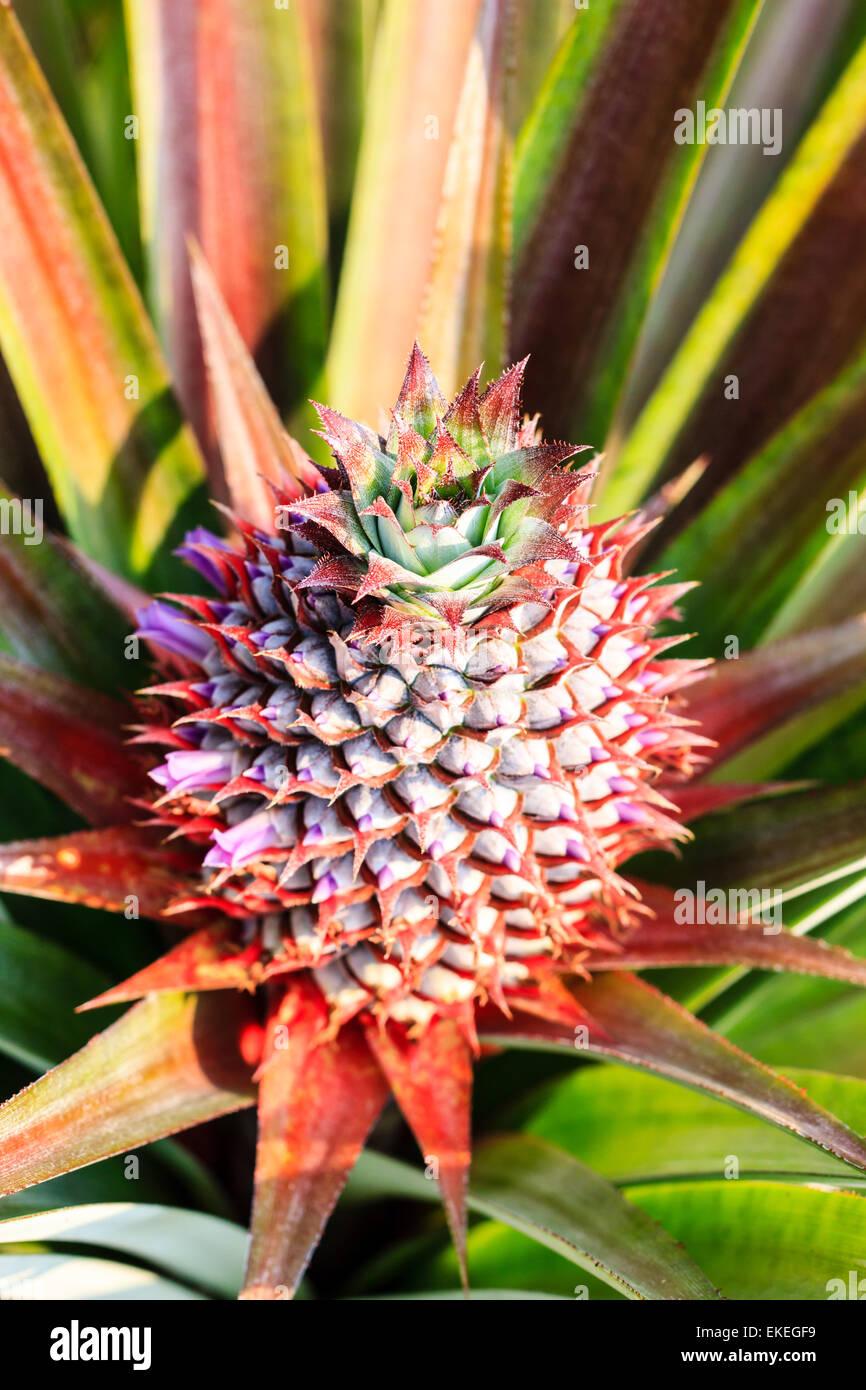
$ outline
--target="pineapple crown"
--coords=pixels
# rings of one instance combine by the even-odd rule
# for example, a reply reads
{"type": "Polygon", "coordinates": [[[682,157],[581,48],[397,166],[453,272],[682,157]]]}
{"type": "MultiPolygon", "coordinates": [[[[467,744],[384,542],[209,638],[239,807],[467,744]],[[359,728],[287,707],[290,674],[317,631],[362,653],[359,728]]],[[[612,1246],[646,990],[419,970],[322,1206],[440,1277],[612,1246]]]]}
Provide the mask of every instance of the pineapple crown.
{"type": "Polygon", "coordinates": [[[323,427],[319,433],[333,452],[337,468],[322,470],[327,490],[280,507],[278,524],[297,533],[326,555],[302,586],[326,586],[350,593],[355,606],[368,597],[385,602],[391,627],[409,619],[444,620],[451,628],[479,623],[523,600],[538,599],[538,581],[549,587],[550,575],[539,572],[549,561],[577,562],[579,552],[557,529],[566,500],[593,477],[558,467],[587,446],[540,442],[536,419],[520,422],[520,395],[526,360],[516,363],[479,395],[480,366],[449,406],[418,343],[414,345],[386,438],[326,407],[317,406],[323,427]]]}

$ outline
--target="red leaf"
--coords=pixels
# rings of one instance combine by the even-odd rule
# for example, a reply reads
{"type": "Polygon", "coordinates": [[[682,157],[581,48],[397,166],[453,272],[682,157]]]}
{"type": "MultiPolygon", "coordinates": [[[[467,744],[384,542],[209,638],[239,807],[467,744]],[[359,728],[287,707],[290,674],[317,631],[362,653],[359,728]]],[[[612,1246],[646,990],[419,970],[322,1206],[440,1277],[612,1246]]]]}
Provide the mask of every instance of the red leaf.
{"type": "Polygon", "coordinates": [[[198,246],[193,243],[190,252],[196,306],[215,405],[218,442],[231,503],[243,519],[269,534],[274,528],[274,498],[264,479],[270,478],[293,496],[303,496],[306,489],[314,490],[321,477],[298,442],[285,431],[257,369],[228,310],[218,286],[198,246]]]}
{"type": "Polygon", "coordinates": [[[87,820],[96,825],[128,821],[133,813],[128,799],[141,793],[144,774],[125,741],[121,726],[131,712],[122,704],[60,677],[0,655],[0,749],[16,766],[48,787],[87,820]]]}
{"type": "Polygon", "coordinates": [[[347,1177],[388,1095],[387,1083],[370,1053],[358,1024],[348,1023],[331,1040],[321,1038],[327,1021],[323,997],[309,981],[298,979],[279,995],[269,1023],[268,1042],[260,1083],[259,1129],[250,1248],[241,1299],[254,1300],[278,1299],[293,1294],[347,1177]]]}
{"type": "Polygon", "coordinates": [[[669,784],[661,781],[657,786],[657,790],[677,807],[679,814],[678,819],[685,823],[731,806],[755,799],[800,789],[804,784],[800,782],[781,783],[777,782],[712,784],[696,782],[685,785],[669,784]]]}
{"type": "Polygon", "coordinates": [[[202,482],[202,460],[170,394],[168,377],[138,291],[79,154],[9,4],[0,6],[0,279],[2,351],[71,535],[101,562],[129,576],[142,577],[164,567],[159,548],[172,536],[178,509],[202,482]]]}
{"type": "Polygon", "coordinates": [[[200,243],[243,343],[254,353],[279,406],[297,402],[317,370],[324,348],[327,290],[325,272],[327,232],[320,142],[315,117],[315,94],[307,28],[296,5],[250,4],[245,0],[203,0],[166,4],[130,0],[127,13],[136,109],[143,113],[139,153],[140,187],[156,315],[185,413],[201,438],[210,442],[210,423],[203,360],[197,327],[186,240],[192,234],[200,243]],[[278,254],[283,245],[290,250],[284,263],[278,254]]]}
{"type": "MultiPolygon", "coordinates": [[[[330,491],[322,494],[299,500],[288,505],[285,510],[311,522],[333,536],[339,545],[356,555],[362,555],[369,551],[370,543],[359,522],[349,492],[330,491]]],[[[280,519],[280,529],[297,529],[304,523],[292,523],[289,519],[280,519]]]]}
{"type": "Polygon", "coordinates": [[[521,390],[527,362],[527,357],[512,366],[487,388],[480,400],[479,411],[482,424],[492,455],[497,458],[514,450],[517,442],[521,390]]]}
{"type": "Polygon", "coordinates": [[[403,1030],[391,1025],[381,1030],[375,1021],[364,1025],[368,1044],[386,1075],[400,1107],[417,1140],[426,1162],[437,1161],[439,1182],[460,1265],[463,1282],[466,1287],[466,1183],[471,1154],[471,1100],[473,1071],[471,1049],[464,1034],[455,1020],[441,1017],[433,1021],[418,1040],[411,1040],[403,1030]]]}
{"type": "Polygon", "coordinates": [[[797,1087],[714,1032],[679,1005],[635,975],[618,973],[594,977],[590,983],[570,982],[571,993],[589,1017],[585,1047],[573,1028],[538,1018],[515,1017],[511,1021],[490,1006],[479,1012],[478,1029],[483,1041],[498,1043],[550,1044],[571,1049],[578,1058],[582,1052],[611,1058],[667,1077],[735,1105],[815,1143],[858,1168],[866,1170],[866,1142],[797,1087]]]}
{"type": "Polygon", "coordinates": [[[196,881],[197,859],[191,854],[166,845],[140,828],[122,826],[74,833],[54,838],[10,842],[0,846],[0,890],[72,902],[122,913],[131,894],[138,898],[138,910],[144,916],[158,916],[183,889],[191,890],[196,881]]]}
{"type": "Polygon", "coordinates": [[[738,659],[714,663],[708,674],[684,691],[685,712],[701,724],[700,733],[717,741],[718,748],[706,750],[715,765],[730,758],[736,751],[787,720],[862,682],[866,676],[866,616],[858,616],[836,627],[819,629],[751,651],[738,659]]]}
{"type": "MultiPolygon", "coordinates": [[[[438,383],[427,358],[416,340],[412,348],[394,411],[395,415],[425,438],[429,435],[435,425],[437,417],[445,413],[446,404],[438,383]]],[[[392,426],[389,444],[396,436],[396,426],[392,426]]]]}
{"type": "Polygon", "coordinates": [[[164,956],[111,989],[79,1006],[80,1011],[132,1000],[151,993],[178,991],[202,991],[251,988],[258,978],[254,968],[259,953],[258,946],[245,950],[238,944],[239,924],[234,921],[204,928],[186,937],[164,956]]]}
{"type": "Polygon", "coordinates": [[[193,997],[178,994],[145,999],[71,1057],[0,1107],[0,1194],[4,1195],[252,1104],[255,1093],[248,1068],[239,1054],[239,1040],[252,1015],[252,1003],[238,995],[193,997]]]}
{"type": "Polygon", "coordinates": [[[681,923],[675,920],[675,901],[669,889],[638,883],[643,901],[656,913],[655,918],[643,920],[620,944],[617,954],[600,951],[581,957],[581,966],[590,971],[680,966],[736,965],[817,975],[866,986],[866,962],[819,939],[795,935],[772,923],[730,921],[726,923],[681,923]]]}

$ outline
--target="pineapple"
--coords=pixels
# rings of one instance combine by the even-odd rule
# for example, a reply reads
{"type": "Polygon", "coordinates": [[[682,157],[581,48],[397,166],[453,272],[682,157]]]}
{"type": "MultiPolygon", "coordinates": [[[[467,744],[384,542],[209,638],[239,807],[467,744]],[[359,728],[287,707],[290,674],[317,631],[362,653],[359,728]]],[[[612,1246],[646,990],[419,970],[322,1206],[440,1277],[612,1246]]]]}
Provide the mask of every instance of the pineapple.
{"type": "Polygon", "coordinates": [[[312,496],[276,487],[278,534],[267,535],[240,522],[243,548],[200,530],[182,549],[216,587],[219,598],[155,602],[142,612],[140,633],[171,658],[194,663],[193,677],[151,691],[183,706],[182,716],[139,736],[173,749],[149,775],[158,787],[155,823],[204,847],[202,892],[174,909],[214,905],[251,927],[260,952],[253,971],[260,980],[308,966],[327,1003],[331,1030],[359,1013],[397,1022],[418,1036],[438,1017],[453,1017],[474,1046],[473,1001],[518,1004],[536,968],[606,948],[639,910],[638,893],[616,870],[636,850],[682,837],[675,806],[655,788],[659,777],[688,774],[700,736],[667,699],[701,664],[658,660],[670,642],[651,637],[683,588],[628,575],[624,565],[641,526],[590,525],[585,499],[593,475],[563,466],[579,449],[540,441],[535,421],[519,422],[520,362],[478,395],[479,369],[448,408],[427,361],[416,344],[386,439],[324,407],[319,414],[336,463],[312,496]]]}
{"type": "MultiPolygon", "coordinates": [[[[241,1298],[272,1301],[295,1294],[344,1186],[392,1096],[441,1192],[460,1281],[503,1246],[489,1225],[466,1236],[470,1204],[564,1249],[632,1297],[738,1297],[686,1202],[654,1225],[635,1201],[538,1132],[471,1142],[472,1098],[492,1052],[522,1046],[576,1061],[612,1059],[725,1100],[818,1146],[800,1164],[766,1137],[794,1213],[814,1202],[866,1165],[866,1142],[820,1102],[858,1114],[853,1079],[810,1075],[806,1091],[727,1040],[744,1016],[800,1017],[746,971],[789,971],[850,986],[866,985],[862,940],[846,918],[828,943],[808,933],[853,903],[864,850],[863,787],[792,787],[832,762],[841,725],[855,774],[866,664],[858,535],[826,539],[824,499],[802,470],[846,496],[857,483],[863,383],[856,276],[845,276],[843,204],[861,143],[866,52],[855,51],[716,288],[672,360],[655,378],[635,349],[706,150],[677,145],[667,125],[701,72],[721,108],[757,7],[678,0],[674,46],[668,0],[597,7],[587,18],[557,0],[386,0],[374,17],[360,0],[302,0],[286,9],[183,0],[155,26],[147,0],[125,6],[134,79],[120,106],[149,113],[135,132],[144,251],[130,220],[130,168],[117,183],[95,115],[74,84],[61,83],[83,162],[10,7],[0,7],[0,346],[33,439],[0,389],[13,428],[0,563],[0,743],[11,764],[5,802],[21,812],[0,846],[0,961],[24,959],[23,995],[51,980],[58,999],[19,1013],[69,1023],[66,1061],[36,1026],[19,1038],[13,987],[0,985],[0,1051],[47,1071],[0,1106],[0,1228],[6,1197],[56,1177],[249,1107],[257,1107],[252,1213],[241,1298]],[[746,912],[729,921],[681,919],[672,887],[716,872],[785,894],[796,932],[746,912]],[[55,489],[58,533],[7,535],[41,481],[34,443],[55,489]],[[792,293],[788,263],[759,287],[754,271],[808,253],[829,304],[792,293]],[[711,388],[730,366],[744,393],[720,423],[711,388]],[[789,347],[830,323],[837,335],[805,363],[789,347]],[[25,896],[71,903],[71,918],[28,917],[25,896]],[[197,53],[196,122],[183,122],[190,52],[197,53]],[[93,927],[94,906],[121,916],[109,942],[93,927]],[[618,132],[633,143],[599,185],[618,132]],[[661,991],[635,971],[678,966],[661,991]],[[80,819],[60,823],[38,780],[80,819]],[[761,337],[761,312],[795,330],[761,337]],[[127,1009],[91,1037],[102,1007],[127,1009]],[[135,281],[148,284],[160,343],[135,281]],[[371,81],[363,66],[368,34],[376,33],[371,81]],[[690,966],[716,967],[697,987],[690,966]]],[[[805,1061],[857,1074],[863,1061],[835,1034],[805,1061]]],[[[390,1154],[377,1190],[417,1194],[417,1172],[390,1154]]],[[[53,51],[36,6],[24,18],[49,69],[53,51]]],[[[617,1072],[577,1065],[591,1101],[617,1072]]],[[[761,1184],[760,1220],[779,1217],[771,1184],[761,1184]]],[[[653,1111],[635,1079],[622,1112],[653,1111]]],[[[727,1204],[707,1172],[705,1201],[727,1204]]],[[[396,1148],[387,1118],[373,1142],[396,1148]]]]}
{"type": "MultiPolygon", "coordinates": [[[[688,774],[700,737],[667,698],[701,663],[657,659],[670,642],[650,635],[682,590],[628,574],[624,565],[642,526],[590,525],[585,497],[594,475],[564,466],[580,449],[541,441],[536,420],[520,419],[521,361],[479,393],[480,367],[449,406],[418,344],[414,345],[386,439],[324,406],[318,409],[334,463],[311,496],[296,479],[275,487],[277,535],[239,523],[243,546],[199,530],[182,547],[220,597],[153,603],[142,612],[140,633],[165,655],[196,669],[150,692],[184,710],[138,735],[173,750],[149,775],[161,792],[153,803],[155,824],[202,847],[200,890],[170,905],[173,913],[217,906],[236,923],[236,948],[249,986],[271,982],[273,1019],[293,1018],[299,978],[316,1019],[312,1043],[331,1040],[354,1018],[397,1094],[416,1047],[434,1066],[442,1050],[465,1077],[477,1046],[475,1004],[582,1019],[582,1012],[556,984],[556,971],[577,967],[588,951],[611,952],[640,911],[639,894],[617,869],[636,850],[682,837],[675,806],[654,785],[660,777],[688,774]]],[[[462,1249],[469,1122],[462,1106],[439,1170],[452,1228],[462,1249]]],[[[404,1106],[424,1152],[435,1147],[429,1110],[410,1094],[404,1106]]],[[[177,984],[200,983],[186,973],[187,946],[177,984]]]]}

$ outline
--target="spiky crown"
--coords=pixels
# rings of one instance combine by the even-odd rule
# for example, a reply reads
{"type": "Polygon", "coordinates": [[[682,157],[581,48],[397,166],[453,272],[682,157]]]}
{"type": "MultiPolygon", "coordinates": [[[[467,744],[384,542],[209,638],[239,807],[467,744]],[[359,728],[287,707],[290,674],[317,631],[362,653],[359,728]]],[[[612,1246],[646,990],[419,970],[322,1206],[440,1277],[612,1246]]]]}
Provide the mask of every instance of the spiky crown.
{"type": "Polygon", "coordinates": [[[154,805],[157,821],[202,847],[202,891],[176,903],[176,910],[217,906],[233,919],[220,950],[243,953],[247,983],[310,969],[334,1027],[368,1009],[417,1028],[449,1012],[471,1030],[474,1001],[488,997],[504,1009],[529,1008],[558,965],[577,966],[586,952],[615,952],[617,934],[631,919],[637,895],[616,869],[635,850],[682,835],[652,783],[661,770],[686,775],[696,740],[667,697],[695,664],[656,659],[668,642],[649,637],[684,586],[653,587],[653,577],[624,577],[623,561],[642,528],[638,521],[589,525],[586,502],[591,476],[561,466],[577,447],[538,442],[536,423],[520,423],[521,362],[479,395],[477,372],[448,408],[423,353],[415,346],[386,439],[324,407],[319,411],[337,468],[321,469],[314,494],[291,482],[277,496],[275,535],[240,524],[242,546],[194,532],[183,551],[220,591],[220,599],[178,598],[192,616],[159,602],[146,611],[141,632],[180,662],[179,678],[151,693],[187,702],[187,712],[144,733],[172,748],[151,775],[164,791],[154,805]]]}
{"type": "Polygon", "coordinates": [[[575,549],[554,525],[565,501],[588,478],[557,467],[586,446],[540,443],[535,421],[519,424],[519,396],[525,362],[517,363],[479,397],[480,368],[448,407],[425,357],[415,345],[386,440],[326,407],[318,407],[323,425],[322,436],[333,452],[339,471],[327,493],[293,504],[283,522],[321,548],[333,550],[336,540],[340,555],[322,562],[303,584],[333,586],[350,594],[354,604],[371,595],[388,605],[390,627],[399,624],[398,613],[413,621],[425,616],[454,628],[474,625],[537,594],[532,579],[548,586],[549,575],[537,572],[548,560],[577,560],[575,549]]]}

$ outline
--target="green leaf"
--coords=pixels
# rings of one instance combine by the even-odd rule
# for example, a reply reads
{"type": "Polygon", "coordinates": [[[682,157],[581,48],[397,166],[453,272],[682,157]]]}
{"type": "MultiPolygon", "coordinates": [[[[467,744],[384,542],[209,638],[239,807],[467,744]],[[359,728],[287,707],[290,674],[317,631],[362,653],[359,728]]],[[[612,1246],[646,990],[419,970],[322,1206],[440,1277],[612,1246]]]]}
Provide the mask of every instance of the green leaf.
{"type": "Polygon", "coordinates": [[[335,281],[344,245],[363,123],[364,94],[371,64],[379,0],[299,0],[302,15],[310,33],[318,115],[321,129],[328,203],[330,257],[333,277],[335,281]]]}
{"type": "Polygon", "coordinates": [[[4,981],[0,999],[0,1049],[34,1071],[41,1071],[61,1060],[71,1048],[82,1046],[94,1031],[95,1020],[74,1013],[76,1006],[106,987],[110,978],[59,945],[41,939],[2,917],[0,921],[0,977],[4,981]]]}
{"type": "Polygon", "coordinates": [[[324,172],[316,108],[309,35],[298,5],[253,4],[243,0],[202,0],[194,5],[155,6],[148,0],[126,0],[134,95],[141,126],[138,150],[143,236],[148,255],[154,314],[183,406],[201,439],[210,444],[205,377],[188,266],[187,238],[193,235],[204,251],[243,340],[253,353],[279,407],[292,410],[308,395],[324,361],[327,306],[327,229],[324,172]]]}
{"type": "Polygon", "coordinates": [[[828,1150],[860,1170],[866,1170],[866,1145],[861,1138],[789,1081],[740,1050],[639,977],[618,972],[595,976],[590,983],[571,982],[568,987],[586,1022],[576,1029],[538,1017],[521,1016],[499,1022],[488,1008],[478,1020],[480,1037],[498,1045],[516,1045],[563,1050],[608,1058],[661,1075],[739,1107],[828,1150]]]}
{"type": "MultiPolygon", "coordinates": [[[[663,571],[672,568],[701,583],[681,603],[684,625],[700,634],[700,655],[721,652],[725,637],[735,633],[742,648],[797,629],[789,620],[822,564],[843,538],[829,534],[827,500],[838,496],[847,506],[849,489],[860,492],[866,485],[861,445],[866,410],[866,354],[860,353],[848,368],[789,421],[695,514],[701,499],[699,486],[649,541],[647,557],[663,571]],[[802,486],[806,475],[821,479],[820,487],[802,486]]],[[[849,584],[828,597],[821,626],[857,613],[857,587],[849,584]]]]}
{"type": "MultiPolygon", "coordinates": [[[[702,879],[705,890],[735,888],[768,892],[776,906],[782,904],[784,924],[799,936],[813,930],[866,892],[862,873],[866,858],[861,809],[865,799],[861,787],[826,787],[790,792],[778,801],[778,809],[767,799],[702,818],[695,840],[684,847],[677,863],[661,853],[647,856],[640,869],[668,882],[671,886],[696,892],[702,879]]],[[[678,972],[674,983],[665,986],[693,1012],[703,1011],[709,1003],[745,976],[745,966],[728,970],[678,972]]]]}
{"type": "MultiPolygon", "coordinates": [[[[866,1027],[866,994],[862,991],[801,977],[781,976],[759,978],[744,995],[724,995],[713,1007],[715,1025],[724,1029],[738,1045],[750,1048],[770,1064],[778,1065],[813,1066],[866,1078],[866,1061],[862,1041],[866,1027]]],[[[866,908],[861,900],[849,908],[826,932],[827,939],[862,953],[866,950],[866,908]]]]}
{"type": "Polygon", "coordinates": [[[809,890],[834,881],[866,865],[866,786],[812,788],[749,803],[702,818],[699,836],[683,848],[681,862],[665,866],[665,877],[678,887],[692,886],[701,878],[709,888],[735,886],[762,888],[778,892],[783,899],[799,896],[809,890]]]}
{"type": "MultiPolygon", "coordinates": [[[[663,464],[713,373],[718,373],[725,352],[762,298],[779,264],[814,213],[820,217],[819,204],[861,136],[866,120],[866,43],[860,47],[747,232],[631,432],[610,473],[603,499],[604,515],[616,515],[638,501],[663,464]]],[[[789,371],[787,354],[784,365],[780,370],[789,371]]]]}
{"type": "Polygon", "coordinates": [[[866,614],[841,623],[763,646],[734,659],[719,661],[684,693],[686,714],[699,722],[701,734],[713,740],[717,747],[706,749],[704,770],[714,766],[714,781],[727,781],[739,777],[750,780],[771,775],[797,750],[788,748],[788,733],[799,731],[799,747],[806,737],[817,738],[840,717],[840,707],[857,707],[866,701],[866,614]]]}
{"type": "MultiPolygon", "coordinates": [[[[527,1132],[563,1148],[619,1186],[665,1179],[725,1178],[730,1155],[736,1156],[739,1177],[788,1174],[806,1180],[834,1181],[843,1186],[866,1186],[866,1180],[853,1176],[850,1167],[814,1146],[807,1148],[795,1138],[744,1113],[650,1075],[605,1065],[582,1069],[544,1088],[525,1126],[527,1132]]],[[[793,1070],[790,1078],[807,1089],[809,1094],[859,1132],[866,1132],[866,1085],[858,1079],[807,1070],[793,1070]]]]}
{"type": "Polygon", "coordinates": [[[850,1270],[861,1276],[866,1226],[866,1201],[857,1194],[782,1183],[725,1181],[713,1183],[679,1184],[629,1188],[629,1197],[686,1244],[693,1257],[701,1262],[711,1278],[720,1282],[729,1298],[741,1300],[825,1300],[841,1286],[847,1289],[850,1270]]]}
{"type": "Polygon", "coordinates": [[[199,1161],[173,1140],[159,1141],[137,1154],[138,1170],[132,1188],[126,1154],[96,1163],[72,1173],[49,1180],[34,1188],[0,1198],[0,1220],[78,1204],[112,1201],[127,1202],[132,1190],[138,1202],[171,1204],[197,1202],[221,1215],[225,1214],[225,1200],[199,1161]]]}
{"type": "Polygon", "coordinates": [[[39,544],[31,544],[33,532],[16,532],[14,526],[16,500],[0,486],[0,505],[6,508],[11,521],[0,551],[0,648],[21,660],[76,680],[85,685],[112,692],[136,683],[142,668],[124,657],[124,639],[131,626],[70,553],[45,534],[39,544]]]}
{"type": "MultiPolygon", "coordinates": [[[[584,109],[593,67],[603,50],[622,0],[614,0],[604,5],[589,5],[585,10],[574,14],[543,77],[543,81],[520,132],[515,152],[514,244],[518,255],[523,252],[534,225],[541,215],[543,202],[565,157],[571,132],[584,109]]],[[[540,0],[549,24],[553,8],[546,0],[540,0]]]]}
{"type": "Polygon", "coordinates": [[[129,1202],[82,1205],[0,1221],[0,1279],[2,1275],[2,1246],[32,1244],[95,1247],[115,1252],[154,1267],[178,1281],[226,1299],[235,1297],[240,1286],[247,1232],[240,1226],[210,1215],[165,1206],[129,1202]]]}
{"type": "MultiPolygon", "coordinates": [[[[802,631],[818,623],[836,620],[860,609],[866,601],[866,586],[864,582],[864,518],[866,514],[866,484],[861,473],[856,485],[848,491],[834,491],[833,501],[843,503],[847,516],[842,530],[833,532],[827,536],[825,544],[801,575],[767,629],[766,638],[770,639],[802,631]]],[[[826,526],[830,530],[831,520],[828,516],[826,526]]]]}
{"type": "MultiPolygon", "coordinates": [[[[665,275],[709,148],[697,142],[690,145],[676,146],[657,190],[626,275],[614,302],[591,370],[587,374],[574,417],[580,435],[599,443],[620,432],[620,407],[633,356],[650,307],[665,275]]],[[[738,0],[729,13],[720,36],[701,81],[700,95],[708,108],[726,106],[765,0],[738,0]]],[[[600,486],[603,492],[604,469],[600,486]]]]}
{"type": "Polygon", "coordinates": [[[522,125],[532,108],[547,77],[561,42],[571,22],[579,15],[572,0],[524,0],[521,4],[515,6],[515,58],[516,118],[522,125]]]}
{"type": "MultiPolygon", "coordinates": [[[[862,1274],[862,1254],[866,1237],[866,1203],[859,1195],[790,1184],[739,1180],[638,1186],[626,1189],[629,1198],[685,1245],[689,1253],[731,1300],[823,1300],[849,1296],[851,1272],[855,1271],[854,1288],[862,1274]]],[[[469,1234],[469,1257],[476,1281],[575,1296],[574,1272],[565,1261],[494,1223],[484,1223],[469,1234]]],[[[414,1272],[417,1282],[455,1283],[454,1261],[449,1252],[414,1272]]],[[[582,1278],[590,1301],[611,1296],[591,1276],[582,1278]]]]}
{"type": "Polygon", "coordinates": [[[655,275],[659,272],[705,147],[677,145],[673,115],[699,95],[723,99],[756,6],[748,0],[695,0],[671,5],[670,0],[642,0],[641,4],[590,5],[575,21],[520,143],[516,223],[517,258],[511,354],[532,354],[526,382],[533,407],[541,410],[549,438],[567,435],[577,426],[604,426],[655,275]],[[608,344],[608,333],[614,336],[607,377],[586,421],[585,392],[599,390],[590,373],[608,344]],[[601,151],[617,152],[612,166],[601,151]]]}
{"type": "MultiPolygon", "coordinates": [[[[699,1270],[667,1236],[665,1231],[645,1222],[608,1182],[561,1149],[534,1136],[510,1135],[486,1140],[475,1148],[467,1200],[470,1210],[504,1222],[598,1276],[602,1282],[624,1292],[628,1298],[669,1298],[714,1299],[717,1294],[699,1270]]],[[[378,1195],[436,1201],[436,1188],[417,1168],[368,1150],[361,1156],[346,1188],[349,1200],[378,1195]]],[[[473,1285],[479,1282],[470,1260],[470,1273],[473,1285]]],[[[469,1233],[469,1250],[473,1248],[474,1231],[469,1233]]]]}
{"type": "Polygon", "coordinates": [[[134,285],[81,160],[9,6],[0,13],[0,345],[71,533],[94,557],[132,576],[152,573],[160,548],[171,538],[180,506],[189,500],[202,479],[202,464],[190,434],[182,426],[153,334],[134,285]]]}
{"type": "MultiPolygon", "coordinates": [[[[824,8],[777,5],[768,0],[760,6],[740,65],[725,99],[714,103],[729,110],[780,109],[783,134],[774,157],[765,157],[761,143],[713,145],[689,200],[661,281],[648,308],[622,399],[618,401],[615,435],[622,438],[651,393],[733,251],[838,78],[853,49],[848,37],[839,38],[849,16],[841,6],[831,14],[824,8]]],[[[713,441],[724,450],[728,439],[713,441]]]]}
{"type": "Polygon", "coordinates": [[[384,1295],[368,1295],[364,1301],[415,1300],[428,1300],[485,1301],[559,1299],[559,1295],[520,1290],[475,1289],[465,1293],[461,1291],[449,1291],[384,1295]]]}
{"type": "Polygon", "coordinates": [[[520,1230],[635,1298],[666,1299],[712,1299],[718,1296],[711,1284],[664,1230],[647,1221],[612,1186],[562,1150],[529,1136],[509,1136],[481,1143],[473,1158],[470,1197],[470,1207],[520,1230]]]}

